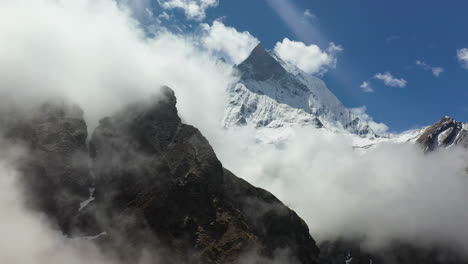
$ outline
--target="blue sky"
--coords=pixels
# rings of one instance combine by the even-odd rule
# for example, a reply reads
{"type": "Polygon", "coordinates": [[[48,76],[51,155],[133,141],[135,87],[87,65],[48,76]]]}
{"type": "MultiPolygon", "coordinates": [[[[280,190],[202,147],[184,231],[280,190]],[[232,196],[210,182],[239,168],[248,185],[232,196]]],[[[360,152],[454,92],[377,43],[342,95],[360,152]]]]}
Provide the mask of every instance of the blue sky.
{"type": "MultiPolygon", "coordinates": [[[[457,59],[457,50],[468,47],[468,34],[466,34],[468,2],[460,0],[447,2],[432,0],[419,0],[415,1],[399,0],[388,1],[376,0],[345,1],[340,0],[295,0],[219,0],[218,6],[207,9],[206,18],[202,21],[209,24],[223,16],[223,23],[240,31],[248,31],[270,49],[286,37],[292,40],[301,41],[308,45],[316,44],[325,50],[330,42],[343,46],[344,50],[338,54],[336,68],[330,70],[322,76],[328,86],[347,107],[367,106],[367,111],[376,121],[386,123],[392,131],[400,131],[434,123],[446,115],[462,121],[468,121],[468,72],[457,59]],[[376,74],[388,72],[398,79],[405,79],[406,87],[392,87],[385,85],[383,81],[373,78],[376,74]],[[373,89],[372,93],[365,92],[359,87],[364,81],[368,81],[373,89]],[[432,69],[440,66],[444,70],[438,77],[433,74],[432,69]],[[307,9],[310,16],[303,16],[307,9]]],[[[179,19],[183,17],[181,11],[176,9],[171,11],[179,19]]],[[[184,23],[194,25],[200,22],[184,21],[184,23]]]]}

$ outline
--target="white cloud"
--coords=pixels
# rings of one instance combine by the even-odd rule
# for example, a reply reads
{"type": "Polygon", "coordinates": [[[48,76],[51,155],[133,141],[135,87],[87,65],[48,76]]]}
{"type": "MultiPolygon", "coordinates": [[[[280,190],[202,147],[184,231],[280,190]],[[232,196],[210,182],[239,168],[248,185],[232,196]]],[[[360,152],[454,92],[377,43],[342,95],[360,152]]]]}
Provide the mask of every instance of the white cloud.
{"type": "Polygon", "coordinates": [[[185,16],[189,19],[200,21],[206,18],[206,11],[208,8],[215,7],[219,4],[218,0],[158,0],[158,1],[162,8],[167,9],[183,9],[185,16]]]}
{"type": "Polygon", "coordinates": [[[465,69],[468,69],[468,48],[463,48],[458,50],[457,51],[457,58],[462,65],[465,69]]]}
{"type": "Polygon", "coordinates": [[[431,70],[434,76],[439,77],[441,73],[443,73],[445,70],[441,67],[432,67],[431,70]]]}
{"type": "Polygon", "coordinates": [[[369,82],[370,81],[364,81],[360,86],[361,89],[365,92],[370,93],[374,92],[374,91],[369,82]]]}
{"type": "Polygon", "coordinates": [[[316,18],[316,15],[313,13],[312,12],[310,9],[306,9],[303,14],[304,17],[307,18],[316,18]]]}
{"type": "Polygon", "coordinates": [[[411,144],[383,144],[364,153],[353,151],[351,139],[343,135],[313,129],[297,128],[290,139],[277,148],[271,144],[256,144],[257,131],[244,129],[230,131],[217,141],[213,140],[216,153],[226,167],[253,184],[271,191],[298,213],[308,224],[312,235],[318,242],[339,237],[351,239],[363,239],[364,247],[381,248],[396,240],[421,246],[444,245],[451,247],[462,247],[461,253],[468,249],[468,232],[465,227],[468,219],[467,191],[468,179],[465,172],[468,155],[465,150],[456,148],[428,154],[424,154],[419,146],[411,144]]]}
{"type": "Polygon", "coordinates": [[[378,123],[374,121],[372,117],[367,114],[367,109],[366,105],[361,107],[353,108],[350,109],[352,113],[358,117],[363,121],[369,124],[369,125],[374,132],[379,135],[386,135],[388,132],[389,128],[386,124],[382,123],[378,123]]]}
{"type": "Polygon", "coordinates": [[[240,32],[234,28],[226,26],[220,21],[216,20],[211,26],[207,24],[201,24],[202,32],[201,41],[203,46],[212,52],[219,53],[220,56],[227,56],[229,60],[236,64],[242,62],[250,53],[259,42],[260,41],[246,31],[240,32]]]}
{"type": "Polygon", "coordinates": [[[321,50],[319,46],[313,44],[308,46],[302,42],[292,41],[285,37],[282,42],[278,42],[275,47],[274,50],[281,59],[296,66],[303,71],[307,73],[322,73],[326,72],[328,68],[336,68],[336,53],[343,51],[342,46],[338,46],[333,43],[331,43],[326,51],[321,50]]]}
{"type": "Polygon", "coordinates": [[[20,0],[12,2],[0,1],[0,38],[5,43],[0,46],[0,98],[10,95],[22,106],[51,97],[63,96],[81,105],[85,112],[85,118],[91,131],[97,124],[99,119],[110,114],[124,104],[155,93],[161,85],[167,85],[174,89],[177,94],[181,116],[189,123],[196,125],[204,132],[210,122],[217,124],[221,118],[224,107],[227,87],[231,81],[231,67],[222,63],[199,48],[200,44],[197,37],[174,35],[161,28],[155,38],[148,38],[135,21],[124,12],[112,0],[77,0],[72,2],[40,0],[35,1],[20,0]],[[208,112],[213,117],[201,119],[198,116],[206,116],[208,112]]]}
{"type": "Polygon", "coordinates": [[[414,63],[419,66],[425,70],[429,71],[433,72],[432,73],[435,77],[439,77],[441,73],[443,73],[445,70],[441,67],[435,67],[431,66],[425,62],[423,61],[418,60],[414,63]]]}
{"type": "Polygon", "coordinates": [[[375,79],[382,80],[385,84],[386,85],[392,87],[397,87],[402,88],[406,87],[407,83],[407,81],[406,80],[401,78],[402,79],[395,78],[391,73],[387,72],[383,73],[377,73],[374,77],[375,79]]]}

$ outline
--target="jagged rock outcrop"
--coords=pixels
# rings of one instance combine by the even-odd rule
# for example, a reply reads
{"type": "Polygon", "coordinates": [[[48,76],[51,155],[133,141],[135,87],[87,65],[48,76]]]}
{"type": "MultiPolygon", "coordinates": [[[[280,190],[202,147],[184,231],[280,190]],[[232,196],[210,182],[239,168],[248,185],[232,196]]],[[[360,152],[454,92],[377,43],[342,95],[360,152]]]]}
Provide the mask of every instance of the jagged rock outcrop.
{"type": "Polygon", "coordinates": [[[108,236],[119,235],[112,230],[123,230],[129,240],[138,245],[142,241],[149,241],[148,234],[153,234],[158,243],[166,246],[189,262],[218,263],[230,263],[236,261],[241,254],[252,248],[258,248],[258,253],[266,258],[271,257],[279,250],[287,250],[292,259],[296,259],[301,263],[314,263],[318,251],[305,223],[293,212],[268,192],[254,187],[224,169],[207,141],[196,128],[182,123],[177,114],[176,100],[172,90],[164,88],[164,99],[131,106],[112,117],[103,119],[93,135],[90,144],[91,155],[94,161],[93,171],[96,178],[96,198],[110,219],[132,218],[132,221],[111,221],[112,225],[107,230],[108,236]]]}
{"type": "Polygon", "coordinates": [[[449,117],[444,117],[438,122],[431,126],[427,127],[417,140],[417,142],[423,146],[425,151],[431,151],[439,147],[448,147],[456,145],[464,147],[468,147],[468,125],[465,123],[459,122],[449,117]]]}
{"type": "Polygon", "coordinates": [[[158,263],[243,263],[244,257],[255,263],[269,263],[280,254],[282,259],[296,263],[317,263],[318,249],[304,221],[269,192],[255,187],[234,175],[223,167],[208,142],[196,128],[182,123],[177,112],[175,94],[168,88],[163,88],[163,96],[129,106],[113,116],[102,119],[89,141],[89,155],[86,142],[87,130],[82,111],[78,107],[63,103],[52,102],[44,105],[33,115],[9,121],[5,134],[10,140],[24,144],[31,152],[21,163],[21,170],[24,175],[26,190],[35,209],[45,212],[65,234],[76,238],[86,236],[107,251],[113,252],[122,259],[123,263],[133,263],[140,253],[153,254],[158,263]]]}

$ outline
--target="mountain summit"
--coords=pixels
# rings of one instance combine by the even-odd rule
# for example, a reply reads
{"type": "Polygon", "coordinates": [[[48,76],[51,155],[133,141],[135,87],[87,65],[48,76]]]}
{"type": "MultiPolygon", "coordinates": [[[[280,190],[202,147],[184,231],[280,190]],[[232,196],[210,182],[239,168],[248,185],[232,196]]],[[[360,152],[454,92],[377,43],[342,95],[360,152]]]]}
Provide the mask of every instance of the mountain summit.
{"type": "Polygon", "coordinates": [[[320,79],[304,72],[296,67],[281,60],[274,52],[266,50],[260,43],[251,53],[247,59],[235,67],[239,75],[239,81],[229,89],[230,101],[225,113],[224,126],[229,127],[250,124],[258,128],[274,128],[300,126],[312,126],[318,128],[324,128],[334,131],[340,131],[363,136],[375,137],[376,136],[368,124],[361,120],[342,104],[320,79]]]}

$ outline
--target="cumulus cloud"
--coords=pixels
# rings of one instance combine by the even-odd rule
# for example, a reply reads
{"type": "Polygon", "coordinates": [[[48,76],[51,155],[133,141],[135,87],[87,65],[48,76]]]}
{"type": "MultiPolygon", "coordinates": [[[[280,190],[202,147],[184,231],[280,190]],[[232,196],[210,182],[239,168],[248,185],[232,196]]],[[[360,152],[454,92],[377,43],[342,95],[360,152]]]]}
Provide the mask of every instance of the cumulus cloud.
{"type": "Polygon", "coordinates": [[[442,72],[443,74],[444,70],[442,67],[434,67],[430,65],[423,61],[418,60],[414,63],[419,66],[425,70],[429,71],[433,72],[432,73],[435,77],[439,77],[442,72]]]}
{"type": "Polygon", "coordinates": [[[208,24],[201,24],[202,32],[201,41],[204,47],[211,51],[216,53],[220,56],[226,56],[232,63],[238,64],[247,58],[250,53],[259,42],[260,41],[246,31],[242,32],[237,31],[235,28],[226,26],[222,22],[217,20],[211,26],[208,24]]]}
{"type": "Polygon", "coordinates": [[[360,86],[361,89],[365,92],[370,93],[374,92],[374,91],[369,82],[370,81],[364,81],[360,86]]]}
{"type": "Polygon", "coordinates": [[[375,79],[383,81],[385,85],[392,87],[397,87],[402,88],[406,87],[407,83],[408,82],[404,79],[403,78],[399,79],[395,77],[389,72],[384,72],[386,73],[377,73],[374,77],[375,79]]]}
{"type": "Polygon", "coordinates": [[[181,9],[184,11],[185,15],[188,19],[199,21],[205,19],[206,15],[206,11],[208,8],[215,7],[219,4],[218,0],[158,0],[158,1],[162,8],[167,9],[181,9]]]}
{"type": "Polygon", "coordinates": [[[202,122],[217,122],[216,117],[208,118],[203,121],[197,117],[209,113],[222,115],[224,104],[225,89],[231,80],[231,67],[220,62],[215,58],[198,48],[199,44],[194,37],[175,35],[163,30],[153,38],[148,38],[138,24],[110,0],[77,0],[72,4],[67,1],[52,2],[44,0],[34,1],[20,0],[12,2],[1,2],[0,11],[0,38],[4,43],[0,48],[0,93],[4,99],[8,95],[20,105],[27,105],[34,101],[40,101],[50,97],[66,97],[84,107],[88,127],[91,131],[100,118],[110,114],[124,104],[155,93],[161,85],[168,85],[176,91],[180,104],[179,109],[183,118],[188,122],[203,127],[196,119],[202,122]],[[203,109],[198,103],[203,102],[203,109]]]}
{"type": "Polygon", "coordinates": [[[458,61],[463,65],[461,66],[468,70],[468,48],[464,48],[457,50],[457,57],[458,61]]]}
{"type": "Polygon", "coordinates": [[[281,59],[296,66],[303,71],[310,74],[317,73],[324,73],[330,68],[336,68],[336,54],[344,49],[331,42],[327,50],[322,50],[318,45],[307,45],[302,42],[293,41],[285,37],[282,42],[278,42],[274,48],[274,50],[281,59]]]}
{"type": "Polygon", "coordinates": [[[378,123],[374,121],[372,117],[367,114],[367,109],[366,105],[361,107],[353,108],[350,109],[352,113],[359,117],[362,121],[366,122],[376,134],[381,135],[386,135],[388,132],[389,128],[386,124],[382,123],[378,123]]]}

